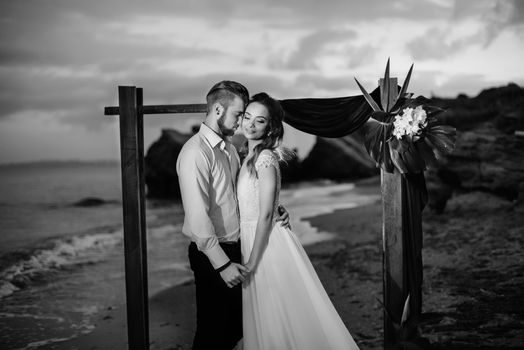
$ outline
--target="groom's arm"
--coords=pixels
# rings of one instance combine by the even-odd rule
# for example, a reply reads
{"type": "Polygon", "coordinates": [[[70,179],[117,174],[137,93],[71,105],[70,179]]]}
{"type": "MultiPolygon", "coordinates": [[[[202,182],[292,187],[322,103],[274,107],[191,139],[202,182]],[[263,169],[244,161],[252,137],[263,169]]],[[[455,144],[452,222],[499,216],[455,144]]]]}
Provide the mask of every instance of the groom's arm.
{"type": "Polygon", "coordinates": [[[209,216],[209,196],[210,182],[209,183],[210,163],[201,149],[194,148],[183,148],[178,158],[177,165],[177,171],[178,175],[182,201],[185,213],[185,218],[183,228],[183,232],[195,242],[199,250],[206,254],[212,264],[213,268],[218,269],[229,263],[229,259],[219,244],[212,221],[209,216]]]}

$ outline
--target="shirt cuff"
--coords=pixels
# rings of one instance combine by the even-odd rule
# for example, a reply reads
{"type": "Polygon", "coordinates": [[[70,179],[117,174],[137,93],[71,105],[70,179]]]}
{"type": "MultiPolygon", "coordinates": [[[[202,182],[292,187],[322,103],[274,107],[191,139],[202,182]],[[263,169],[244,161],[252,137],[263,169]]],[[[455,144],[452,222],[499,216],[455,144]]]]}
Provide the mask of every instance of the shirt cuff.
{"type": "Polygon", "coordinates": [[[226,264],[230,260],[229,258],[225,253],[219,244],[216,244],[215,246],[211,248],[204,251],[203,251],[209,259],[214,269],[217,269],[226,264]]]}

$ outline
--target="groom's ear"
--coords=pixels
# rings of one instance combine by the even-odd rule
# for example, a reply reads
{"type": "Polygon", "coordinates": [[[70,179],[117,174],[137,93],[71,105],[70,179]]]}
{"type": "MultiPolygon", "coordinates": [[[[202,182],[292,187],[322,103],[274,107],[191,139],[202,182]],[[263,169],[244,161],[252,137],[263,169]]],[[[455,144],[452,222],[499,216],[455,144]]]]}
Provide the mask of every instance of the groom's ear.
{"type": "Polygon", "coordinates": [[[212,114],[213,113],[217,118],[219,118],[224,114],[225,110],[224,106],[218,102],[217,102],[213,104],[212,114]]]}

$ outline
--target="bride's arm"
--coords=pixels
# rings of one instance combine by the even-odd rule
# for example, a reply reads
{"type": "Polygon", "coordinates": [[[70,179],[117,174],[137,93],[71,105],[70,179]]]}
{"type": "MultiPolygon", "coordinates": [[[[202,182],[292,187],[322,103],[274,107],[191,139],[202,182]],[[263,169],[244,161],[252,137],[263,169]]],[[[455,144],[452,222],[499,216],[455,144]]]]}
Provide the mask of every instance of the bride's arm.
{"type": "Polygon", "coordinates": [[[277,179],[277,175],[275,167],[272,165],[267,166],[261,166],[258,170],[259,192],[259,215],[256,230],[254,244],[248,261],[245,266],[252,272],[256,267],[263,253],[268,241],[269,234],[272,228],[274,204],[276,199],[277,179]]]}

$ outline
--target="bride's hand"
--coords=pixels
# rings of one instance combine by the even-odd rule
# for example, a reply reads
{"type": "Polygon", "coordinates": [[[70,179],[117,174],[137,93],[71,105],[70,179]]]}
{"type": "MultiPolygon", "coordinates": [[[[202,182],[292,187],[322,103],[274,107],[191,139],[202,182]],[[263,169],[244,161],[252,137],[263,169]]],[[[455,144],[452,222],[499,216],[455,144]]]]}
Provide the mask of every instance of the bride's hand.
{"type": "Polygon", "coordinates": [[[276,219],[276,221],[280,221],[282,226],[286,228],[291,229],[290,221],[289,218],[289,214],[285,208],[281,205],[279,205],[278,208],[278,212],[280,216],[276,219]]]}
{"type": "Polygon", "coordinates": [[[248,276],[249,275],[253,272],[254,268],[253,264],[249,262],[243,265],[244,267],[247,271],[245,272],[244,276],[248,276]]]}

